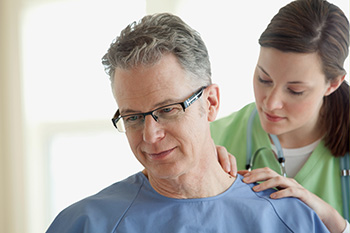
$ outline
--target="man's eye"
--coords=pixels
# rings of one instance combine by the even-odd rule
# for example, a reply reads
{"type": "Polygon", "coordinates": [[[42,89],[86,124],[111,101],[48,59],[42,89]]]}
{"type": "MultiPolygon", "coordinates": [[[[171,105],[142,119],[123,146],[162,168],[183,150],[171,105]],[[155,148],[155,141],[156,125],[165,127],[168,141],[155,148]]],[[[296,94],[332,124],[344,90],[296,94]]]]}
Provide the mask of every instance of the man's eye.
{"type": "Polygon", "coordinates": [[[161,109],[161,112],[164,113],[171,113],[174,109],[174,107],[169,107],[161,109]]]}
{"type": "Polygon", "coordinates": [[[140,119],[140,115],[131,115],[133,116],[129,116],[125,118],[124,118],[126,122],[131,122],[129,123],[134,122],[140,119]]]}
{"type": "Polygon", "coordinates": [[[181,105],[171,105],[173,106],[168,106],[163,108],[158,111],[159,114],[164,115],[173,115],[179,113],[182,109],[181,105]]]}

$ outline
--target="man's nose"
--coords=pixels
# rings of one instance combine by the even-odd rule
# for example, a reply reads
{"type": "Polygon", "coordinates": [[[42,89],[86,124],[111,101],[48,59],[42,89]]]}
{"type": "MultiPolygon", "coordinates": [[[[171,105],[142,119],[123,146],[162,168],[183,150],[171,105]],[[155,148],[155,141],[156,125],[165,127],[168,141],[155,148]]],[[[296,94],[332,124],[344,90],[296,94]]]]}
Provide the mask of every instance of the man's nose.
{"type": "Polygon", "coordinates": [[[143,140],[148,143],[154,143],[164,138],[165,134],[163,127],[159,122],[157,116],[149,114],[150,115],[145,116],[144,123],[143,136],[143,140]],[[157,118],[157,122],[156,120],[157,118]]]}

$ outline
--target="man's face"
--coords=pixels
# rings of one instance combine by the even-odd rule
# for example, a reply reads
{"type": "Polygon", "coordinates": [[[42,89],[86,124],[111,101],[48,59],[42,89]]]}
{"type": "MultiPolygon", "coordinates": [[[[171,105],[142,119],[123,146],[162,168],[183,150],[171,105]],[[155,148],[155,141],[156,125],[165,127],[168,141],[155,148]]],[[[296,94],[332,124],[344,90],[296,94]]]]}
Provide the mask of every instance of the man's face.
{"type": "MultiPolygon", "coordinates": [[[[136,157],[139,161],[147,170],[148,174],[161,179],[170,179],[175,178],[192,171],[197,167],[203,150],[203,145],[210,136],[209,129],[209,125],[206,112],[203,108],[205,102],[200,99],[195,102],[176,120],[164,124],[160,122],[156,122],[151,115],[146,115],[142,128],[127,130],[126,134],[131,148],[136,157]]],[[[200,88],[191,86],[185,72],[180,65],[174,55],[169,54],[164,56],[156,65],[150,66],[138,66],[130,70],[116,69],[114,78],[113,87],[114,94],[122,116],[129,114],[141,113],[148,112],[163,106],[184,101],[200,88]]]]}

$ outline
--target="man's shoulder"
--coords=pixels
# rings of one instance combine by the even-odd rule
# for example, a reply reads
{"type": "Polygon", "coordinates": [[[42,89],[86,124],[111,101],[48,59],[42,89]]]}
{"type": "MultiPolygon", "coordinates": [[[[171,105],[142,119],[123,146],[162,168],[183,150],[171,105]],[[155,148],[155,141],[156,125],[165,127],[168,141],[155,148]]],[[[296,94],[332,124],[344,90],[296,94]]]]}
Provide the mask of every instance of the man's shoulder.
{"type": "Polygon", "coordinates": [[[102,198],[108,200],[122,200],[125,198],[129,199],[131,193],[138,192],[145,179],[143,174],[140,172],[133,175],[132,175],[125,179],[115,183],[108,187],[102,190],[98,193],[90,197],[86,198],[87,202],[89,200],[100,200],[102,196],[102,198]]]}
{"type": "MultiPolygon", "coordinates": [[[[137,173],[121,181],[117,182],[106,188],[102,190],[98,193],[92,196],[86,198],[76,203],[81,206],[92,206],[96,208],[110,207],[115,205],[117,206],[123,203],[129,203],[134,197],[138,192],[143,183],[144,179],[142,177],[142,173],[137,173]]],[[[71,207],[74,208],[74,206],[71,207]]]]}
{"type": "MultiPolygon", "coordinates": [[[[275,220],[275,224],[279,223],[292,232],[328,232],[327,229],[314,211],[304,203],[298,199],[293,197],[289,197],[280,199],[275,199],[269,198],[271,194],[277,190],[273,189],[270,189],[259,192],[254,192],[252,189],[257,183],[247,184],[242,181],[242,176],[238,175],[237,180],[236,193],[237,191],[236,197],[243,202],[243,206],[246,212],[252,215],[260,216],[259,221],[270,222],[271,223],[275,220]],[[253,212],[257,209],[259,209],[259,213],[253,212]]],[[[273,232],[273,226],[270,232],[273,232]]]]}
{"type": "Polygon", "coordinates": [[[85,232],[93,232],[94,228],[108,230],[113,229],[115,225],[132,203],[136,197],[144,181],[142,173],[137,173],[104,189],[98,193],[89,197],[83,199],[73,204],[62,211],[55,219],[49,228],[47,232],[74,232],[79,231],[82,229],[90,229],[85,232]]]}
{"type": "Polygon", "coordinates": [[[279,217],[284,224],[294,232],[328,232],[327,228],[324,225],[315,212],[308,206],[300,200],[296,198],[292,197],[288,197],[279,199],[271,199],[269,195],[273,192],[276,192],[276,190],[270,189],[256,194],[260,197],[264,199],[269,202],[277,216],[279,217]]]}

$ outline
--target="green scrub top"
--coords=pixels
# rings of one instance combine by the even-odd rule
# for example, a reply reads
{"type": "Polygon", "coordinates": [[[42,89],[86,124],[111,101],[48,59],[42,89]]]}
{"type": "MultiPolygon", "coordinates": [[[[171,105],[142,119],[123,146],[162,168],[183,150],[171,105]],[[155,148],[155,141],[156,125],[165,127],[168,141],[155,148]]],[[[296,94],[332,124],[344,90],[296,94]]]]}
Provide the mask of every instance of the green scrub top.
{"type": "MultiPolygon", "coordinates": [[[[322,140],[304,165],[294,178],[298,183],[330,204],[341,214],[343,215],[340,170],[340,159],[333,156],[329,150],[324,145],[322,140]]],[[[255,103],[251,103],[240,110],[228,116],[211,123],[211,131],[215,144],[223,146],[232,154],[236,157],[238,170],[244,170],[246,165],[246,150],[247,139],[246,141],[248,119],[255,108],[255,103]]],[[[271,148],[271,144],[267,133],[262,129],[258,114],[256,114],[253,124],[252,141],[252,153],[262,147],[266,147],[271,148]]],[[[257,167],[269,167],[279,171],[279,163],[275,158],[266,156],[260,156],[257,167]]]]}

